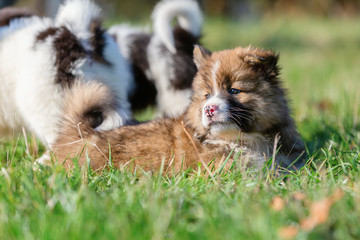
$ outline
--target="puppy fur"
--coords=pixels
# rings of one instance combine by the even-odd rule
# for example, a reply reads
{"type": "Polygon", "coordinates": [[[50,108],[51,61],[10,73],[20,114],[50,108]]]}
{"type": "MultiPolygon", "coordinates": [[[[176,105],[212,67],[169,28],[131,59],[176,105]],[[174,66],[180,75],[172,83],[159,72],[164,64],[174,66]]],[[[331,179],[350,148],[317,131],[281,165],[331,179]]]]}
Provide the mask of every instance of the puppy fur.
{"type": "Polygon", "coordinates": [[[183,112],[190,101],[192,80],[196,73],[196,67],[192,60],[193,46],[198,43],[201,34],[202,22],[202,14],[200,8],[195,0],[163,0],[156,5],[152,14],[154,32],[152,33],[144,29],[133,27],[126,24],[118,25],[112,27],[107,31],[114,36],[124,57],[131,63],[132,70],[136,84],[135,92],[131,95],[130,99],[133,110],[140,110],[150,105],[156,104],[159,115],[172,116],[177,115],[183,112]],[[177,25],[173,28],[171,24],[175,17],[177,20],[177,25]]]}
{"type": "Polygon", "coordinates": [[[130,106],[128,99],[128,95],[133,85],[133,81],[128,64],[120,53],[117,45],[111,36],[101,28],[101,9],[90,0],[67,0],[60,8],[55,20],[36,16],[28,17],[20,17],[17,13],[8,18],[8,24],[0,28],[0,91],[0,137],[21,133],[24,126],[26,130],[34,132],[39,139],[46,145],[50,147],[56,138],[59,130],[59,123],[62,119],[64,100],[64,92],[78,81],[94,81],[103,83],[111,88],[118,103],[110,114],[106,115],[102,122],[98,122],[97,130],[104,130],[113,128],[124,124],[131,115],[130,106]]]}
{"type": "Polygon", "coordinates": [[[86,116],[88,111],[95,108],[100,111],[102,106],[111,105],[113,101],[106,92],[106,86],[95,86],[102,91],[94,91],[91,85],[87,94],[81,94],[75,91],[68,95],[68,106],[64,125],[54,147],[54,153],[57,160],[67,168],[72,168],[73,164],[72,158],[78,155],[80,166],[86,162],[86,155],[89,156],[91,167],[96,170],[108,166],[111,148],[111,161],[114,167],[120,167],[131,163],[146,171],[158,171],[164,161],[164,169],[172,169],[176,172],[182,169],[195,168],[200,160],[206,165],[213,160],[217,162],[231,154],[230,163],[240,155],[238,163],[259,168],[276,152],[275,160],[277,166],[297,169],[304,165],[304,145],[296,130],[294,122],[290,115],[285,94],[278,76],[279,70],[277,63],[279,57],[272,52],[254,48],[239,48],[212,53],[204,48],[197,46],[194,50],[194,61],[199,70],[193,82],[193,93],[190,104],[184,114],[176,118],[168,118],[156,120],[134,126],[124,126],[114,130],[97,132],[91,126],[91,122],[86,116]],[[101,105],[95,104],[89,96],[104,101],[101,105]],[[79,105],[72,105],[71,102],[83,102],[79,105]],[[281,139],[275,144],[278,135],[281,139]]]}

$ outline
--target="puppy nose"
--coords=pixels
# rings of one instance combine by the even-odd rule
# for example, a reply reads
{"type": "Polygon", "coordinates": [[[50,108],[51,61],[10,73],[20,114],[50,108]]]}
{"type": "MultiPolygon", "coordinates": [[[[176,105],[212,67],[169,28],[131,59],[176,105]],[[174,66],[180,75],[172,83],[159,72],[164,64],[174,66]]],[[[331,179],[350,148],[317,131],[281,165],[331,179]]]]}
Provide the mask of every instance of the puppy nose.
{"type": "Polygon", "coordinates": [[[212,105],[205,106],[204,111],[206,116],[208,117],[212,117],[214,116],[216,111],[218,110],[218,106],[214,104],[210,104],[212,105]]]}

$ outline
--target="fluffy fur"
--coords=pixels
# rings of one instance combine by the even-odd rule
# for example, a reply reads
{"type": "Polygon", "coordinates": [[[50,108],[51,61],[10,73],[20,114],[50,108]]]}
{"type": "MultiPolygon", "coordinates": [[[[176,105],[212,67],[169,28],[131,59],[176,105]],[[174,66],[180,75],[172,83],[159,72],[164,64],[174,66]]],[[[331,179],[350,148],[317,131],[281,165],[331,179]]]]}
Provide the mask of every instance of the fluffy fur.
{"type": "Polygon", "coordinates": [[[130,100],[134,110],[142,109],[148,106],[156,103],[159,114],[171,116],[180,114],[184,111],[190,100],[192,80],[196,72],[196,68],[192,60],[193,47],[199,40],[201,34],[202,18],[202,14],[200,8],[195,0],[163,0],[157,4],[152,14],[154,29],[153,34],[146,30],[129,26],[125,24],[111,27],[108,32],[114,36],[122,53],[131,64],[136,84],[136,89],[130,100]],[[173,29],[171,22],[175,17],[178,23],[173,29]]]}
{"type": "Polygon", "coordinates": [[[59,130],[58,124],[62,117],[62,111],[64,103],[64,92],[78,81],[100,81],[111,88],[118,103],[113,109],[112,114],[106,115],[102,122],[98,122],[97,130],[106,130],[123,124],[131,114],[128,95],[132,87],[132,77],[127,63],[120,53],[117,45],[111,36],[102,29],[100,22],[100,9],[91,0],[68,0],[61,6],[55,20],[36,16],[15,18],[9,20],[9,24],[0,28],[0,136],[11,135],[22,131],[22,127],[35,133],[37,137],[50,147],[56,138],[59,130]]]}
{"type": "MultiPolygon", "coordinates": [[[[278,150],[275,158],[277,166],[300,168],[304,163],[304,145],[297,132],[293,120],[290,115],[284,91],[278,76],[277,55],[269,51],[251,48],[239,48],[212,53],[202,47],[196,47],[194,51],[194,60],[199,70],[193,82],[193,93],[190,104],[184,114],[176,118],[167,118],[132,126],[124,126],[114,130],[98,132],[94,131],[85,113],[94,108],[93,100],[87,96],[105,99],[108,94],[88,88],[91,93],[83,95],[74,92],[68,96],[68,102],[84,102],[75,108],[67,108],[66,120],[61,133],[54,147],[56,159],[68,168],[73,166],[72,158],[76,156],[80,157],[79,164],[84,164],[88,155],[91,167],[96,170],[107,166],[110,154],[112,164],[117,168],[131,163],[147,171],[158,171],[163,161],[165,169],[172,169],[176,172],[182,169],[194,168],[200,160],[207,164],[214,159],[216,163],[231,154],[230,163],[239,157],[242,165],[259,167],[278,150]],[[277,136],[281,137],[276,145],[277,136]]],[[[107,101],[111,103],[110,97],[107,101]]]]}

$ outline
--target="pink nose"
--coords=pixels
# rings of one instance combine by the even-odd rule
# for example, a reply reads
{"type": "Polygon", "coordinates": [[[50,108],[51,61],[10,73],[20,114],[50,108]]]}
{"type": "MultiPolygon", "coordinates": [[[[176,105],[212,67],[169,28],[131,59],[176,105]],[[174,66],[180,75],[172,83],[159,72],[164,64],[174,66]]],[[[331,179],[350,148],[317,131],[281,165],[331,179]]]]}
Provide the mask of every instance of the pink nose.
{"type": "Polygon", "coordinates": [[[206,106],[205,105],[204,111],[206,116],[208,117],[212,117],[214,116],[216,111],[218,110],[218,106],[213,104],[210,105],[206,106]]]}

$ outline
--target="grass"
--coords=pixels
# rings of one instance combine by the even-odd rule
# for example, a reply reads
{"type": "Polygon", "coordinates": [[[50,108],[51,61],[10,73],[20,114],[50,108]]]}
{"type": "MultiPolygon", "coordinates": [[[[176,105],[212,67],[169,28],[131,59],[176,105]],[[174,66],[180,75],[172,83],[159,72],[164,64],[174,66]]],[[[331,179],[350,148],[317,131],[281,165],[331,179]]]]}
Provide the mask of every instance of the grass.
{"type": "MultiPolygon", "coordinates": [[[[309,162],[301,171],[277,177],[266,171],[255,173],[248,171],[223,173],[212,179],[196,169],[170,177],[145,174],[141,179],[129,172],[111,168],[98,175],[85,168],[77,168],[68,173],[60,166],[34,168],[34,160],[45,150],[33,138],[0,141],[0,239],[277,239],[281,238],[308,239],[360,239],[360,230],[357,223],[360,218],[360,105],[360,71],[359,67],[360,19],[327,20],[314,18],[284,19],[278,18],[252,22],[233,22],[223,19],[206,19],[203,44],[212,50],[251,45],[273,49],[280,53],[284,84],[288,89],[294,116],[309,152],[309,162]]],[[[146,119],[152,111],[148,109],[141,118],[146,119]]]]}

